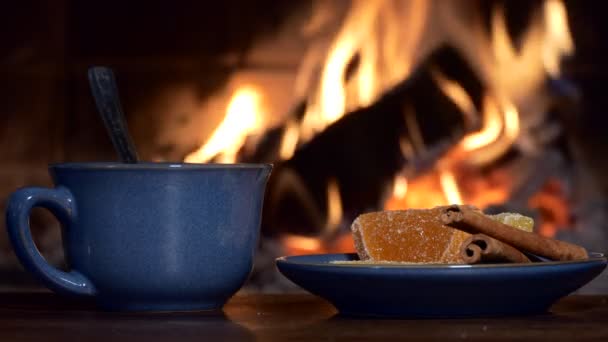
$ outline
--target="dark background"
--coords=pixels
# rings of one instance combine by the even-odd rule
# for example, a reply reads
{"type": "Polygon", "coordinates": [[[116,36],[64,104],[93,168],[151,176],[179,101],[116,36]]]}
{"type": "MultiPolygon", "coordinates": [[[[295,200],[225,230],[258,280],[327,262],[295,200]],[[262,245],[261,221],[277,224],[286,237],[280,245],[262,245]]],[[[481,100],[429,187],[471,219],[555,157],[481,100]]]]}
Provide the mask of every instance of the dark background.
{"type": "MultiPolygon", "coordinates": [[[[222,85],[230,74],[243,66],[248,49],[263,37],[275,34],[287,20],[295,14],[310,10],[312,1],[233,0],[204,2],[193,1],[67,1],[25,1],[5,3],[0,15],[0,99],[2,106],[0,148],[4,161],[16,162],[114,159],[109,141],[103,138],[103,129],[95,114],[86,83],[86,67],[95,64],[110,65],[119,74],[123,101],[128,116],[129,109],[157,93],[158,88],[183,80],[195,79],[199,96],[203,98],[222,85]]],[[[571,28],[576,46],[576,56],[565,63],[564,76],[575,81],[584,94],[585,114],[578,123],[591,140],[602,138],[607,115],[601,115],[607,102],[603,89],[607,72],[604,62],[607,52],[607,26],[603,17],[602,3],[593,1],[566,1],[571,28]]],[[[528,11],[540,1],[505,1],[512,30],[525,27],[528,11]]],[[[141,146],[157,132],[152,121],[146,134],[134,133],[141,146]]],[[[489,8],[495,1],[486,1],[481,4],[489,8]]],[[[133,121],[147,118],[128,118],[133,121]]]]}

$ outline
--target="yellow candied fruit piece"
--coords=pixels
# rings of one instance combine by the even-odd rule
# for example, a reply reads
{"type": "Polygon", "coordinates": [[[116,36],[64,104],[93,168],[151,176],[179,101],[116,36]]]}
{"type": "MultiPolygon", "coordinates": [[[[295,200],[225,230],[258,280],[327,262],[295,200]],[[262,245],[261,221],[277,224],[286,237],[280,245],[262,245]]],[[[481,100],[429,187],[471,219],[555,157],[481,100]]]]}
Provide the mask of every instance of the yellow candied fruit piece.
{"type": "Polygon", "coordinates": [[[500,222],[513,227],[529,232],[533,232],[534,225],[534,221],[532,218],[522,215],[518,213],[502,213],[495,215],[488,215],[493,219],[500,222]]]}

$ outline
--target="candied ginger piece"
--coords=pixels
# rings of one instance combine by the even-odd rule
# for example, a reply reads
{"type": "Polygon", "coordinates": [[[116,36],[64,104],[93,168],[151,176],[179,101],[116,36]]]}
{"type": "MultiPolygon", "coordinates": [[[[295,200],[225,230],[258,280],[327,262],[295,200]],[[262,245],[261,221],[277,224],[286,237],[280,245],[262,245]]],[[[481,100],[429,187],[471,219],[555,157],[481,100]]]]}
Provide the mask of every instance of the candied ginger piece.
{"type": "Polygon", "coordinates": [[[375,212],[360,215],[353,223],[351,228],[355,242],[355,246],[361,260],[419,263],[462,263],[459,252],[460,246],[470,235],[464,232],[443,225],[439,217],[443,206],[430,209],[415,209],[375,212]]]}
{"type": "Polygon", "coordinates": [[[494,215],[487,215],[495,220],[518,229],[529,232],[533,232],[534,225],[534,221],[532,218],[522,215],[518,213],[512,213],[507,212],[494,215]]]}

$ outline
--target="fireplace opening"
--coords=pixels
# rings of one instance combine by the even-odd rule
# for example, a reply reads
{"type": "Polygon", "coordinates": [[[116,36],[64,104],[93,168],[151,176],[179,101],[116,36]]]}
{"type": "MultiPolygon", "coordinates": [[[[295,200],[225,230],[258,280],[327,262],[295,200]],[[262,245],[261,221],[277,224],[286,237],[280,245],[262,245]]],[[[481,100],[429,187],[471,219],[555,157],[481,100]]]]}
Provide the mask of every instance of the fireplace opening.
{"type": "MultiPolygon", "coordinates": [[[[287,291],[294,288],[275,271],[274,258],[284,255],[354,251],[349,225],[358,214],[372,210],[418,208],[455,203],[471,203],[491,213],[514,211],[534,217],[538,233],[578,243],[598,252],[608,249],[607,186],[602,150],[608,146],[602,127],[601,85],[606,77],[600,64],[606,49],[599,44],[605,36],[594,5],[557,0],[519,2],[497,1],[388,1],[248,2],[235,0],[210,4],[189,3],[167,9],[158,1],[147,2],[145,14],[136,4],[123,5],[109,0],[98,13],[90,11],[90,5],[65,1],[55,8],[33,0],[16,6],[14,16],[4,21],[18,28],[0,58],[0,65],[12,90],[2,95],[6,103],[2,149],[7,157],[2,198],[20,185],[49,185],[46,162],[116,159],[94,108],[86,82],[86,67],[103,63],[115,68],[130,128],[141,156],[146,160],[230,163],[273,163],[275,167],[267,191],[256,267],[246,289],[253,291],[287,291]],[[116,22],[109,30],[99,29],[109,14],[116,22]]],[[[61,265],[58,224],[45,213],[37,213],[31,223],[50,240],[41,245],[47,259],[61,265]]],[[[3,235],[0,266],[12,275],[21,272],[3,235]]],[[[588,291],[608,291],[608,281],[600,279],[588,291]]]]}

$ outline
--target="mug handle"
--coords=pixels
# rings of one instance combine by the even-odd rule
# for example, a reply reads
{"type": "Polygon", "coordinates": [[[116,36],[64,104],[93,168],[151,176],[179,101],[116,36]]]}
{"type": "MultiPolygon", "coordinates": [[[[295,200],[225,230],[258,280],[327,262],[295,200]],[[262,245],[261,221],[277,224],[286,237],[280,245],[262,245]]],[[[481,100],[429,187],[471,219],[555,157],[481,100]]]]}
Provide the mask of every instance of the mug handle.
{"type": "Polygon", "coordinates": [[[59,221],[64,229],[69,229],[76,215],[75,201],[71,193],[67,188],[59,187],[54,189],[34,187],[18,189],[11,196],[8,202],[6,217],[7,228],[9,237],[18,258],[25,268],[39,279],[45,285],[57,293],[68,295],[89,296],[96,294],[96,290],[91,281],[75,270],[64,272],[48,264],[36,247],[32,237],[29,222],[30,211],[35,207],[42,207],[48,209],[59,221]]]}

